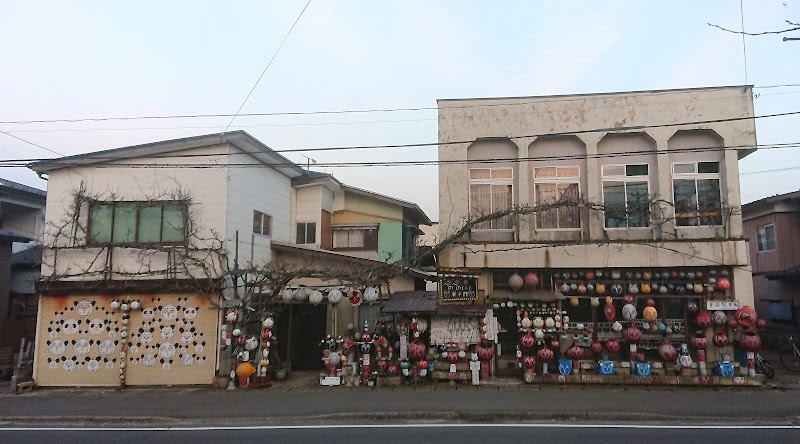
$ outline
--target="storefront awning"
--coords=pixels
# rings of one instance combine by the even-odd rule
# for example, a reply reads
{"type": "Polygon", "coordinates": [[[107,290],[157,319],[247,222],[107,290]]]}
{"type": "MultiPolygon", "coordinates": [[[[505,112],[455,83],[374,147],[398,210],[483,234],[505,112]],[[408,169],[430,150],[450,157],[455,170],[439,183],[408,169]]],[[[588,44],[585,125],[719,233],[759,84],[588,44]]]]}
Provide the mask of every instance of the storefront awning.
{"type": "Polygon", "coordinates": [[[435,312],[438,304],[437,293],[432,291],[407,291],[392,293],[388,301],[383,304],[382,313],[407,313],[430,314],[435,312]]]}

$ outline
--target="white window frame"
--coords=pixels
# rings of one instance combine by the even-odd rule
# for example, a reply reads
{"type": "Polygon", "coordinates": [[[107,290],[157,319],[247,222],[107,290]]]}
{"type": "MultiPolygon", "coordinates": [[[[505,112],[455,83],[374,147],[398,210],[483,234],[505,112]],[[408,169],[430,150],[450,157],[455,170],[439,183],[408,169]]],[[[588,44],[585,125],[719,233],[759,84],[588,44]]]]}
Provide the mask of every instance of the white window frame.
{"type": "Polygon", "coordinates": [[[721,171],[722,165],[721,161],[686,161],[684,162],[672,162],[671,166],[672,178],[671,182],[673,209],[673,222],[675,227],[679,229],[695,229],[707,227],[719,228],[724,226],[725,222],[722,214],[722,210],[723,198],[722,200],[723,184],[721,171]],[[676,211],[677,207],[675,196],[675,180],[694,180],[695,184],[695,196],[699,206],[699,200],[697,182],[699,180],[706,180],[708,179],[715,179],[719,181],[720,203],[720,216],[721,224],[717,225],[677,225],[678,216],[676,211]],[[718,163],[720,172],[714,173],[698,173],[699,163],[718,163]],[[675,173],[675,165],[694,164],[694,173],[675,173]]]}
{"type": "Polygon", "coordinates": [[[254,220],[257,213],[261,215],[260,232],[253,231],[254,234],[267,237],[272,237],[272,216],[269,214],[258,210],[254,210],[254,220]],[[270,227],[267,233],[264,233],[264,227],[266,226],[270,227]],[[269,222],[268,224],[265,224],[265,220],[269,222]]]}
{"type": "MultiPolygon", "coordinates": [[[[533,167],[532,171],[533,183],[533,198],[534,206],[538,205],[536,187],[537,184],[577,184],[579,196],[581,195],[581,169],[579,165],[565,165],[563,166],[541,166],[533,167]],[[556,168],[557,177],[552,177],[537,179],[535,170],[544,168],[556,168]],[[578,176],[562,177],[558,177],[558,168],[567,168],[572,169],[576,168],[578,171],[578,176]]],[[[537,231],[580,231],[582,228],[582,216],[579,209],[578,221],[579,223],[577,228],[542,228],[538,227],[538,215],[534,213],[534,225],[537,231]]],[[[557,225],[560,225],[560,214],[557,210],[556,217],[557,225]]]]}
{"type": "Polygon", "coordinates": [[[777,231],[774,223],[770,224],[767,224],[760,227],[756,228],[756,239],[757,253],[765,253],[775,251],[777,250],[777,231]],[[773,235],[773,248],[768,248],[769,246],[768,240],[766,237],[766,231],[768,227],[772,227],[773,235]],[[765,249],[761,249],[761,234],[763,231],[765,238],[765,249]]]}
{"type": "Polygon", "coordinates": [[[606,219],[604,214],[603,218],[605,230],[649,229],[651,228],[652,222],[649,212],[647,216],[648,220],[648,225],[641,227],[632,227],[628,226],[628,219],[627,182],[641,183],[643,180],[647,185],[648,198],[651,194],[649,175],[650,177],[650,165],[647,163],[634,163],[630,164],[610,164],[601,166],[601,193],[603,206],[605,203],[604,182],[623,182],[624,186],[626,221],[626,227],[605,227],[606,219]],[[648,167],[648,174],[644,176],[627,176],[627,166],[641,166],[643,165],[648,167]],[[605,171],[607,167],[622,167],[626,174],[622,175],[606,175],[605,171]]]}
{"type": "MultiPolygon", "coordinates": [[[[511,186],[511,202],[512,208],[515,204],[514,187],[514,171],[512,167],[498,167],[494,168],[476,167],[474,168],[469,168],[468,175],[468,211],[471,218],[472,214],[472,196],[471,185],[496,185],[511,186]],[[493,179],[471,179],[471,173],[474,170],[488,170],[491,178],[491,170],[509,170],[511,174],[511,178],[493,179]]],[[[512,232],[514,232],[512,220],[512,228],[473,228],[474,231],[512,232]]],[[[490,214],[494,212],[494,202],[490,200],[491,209],[490,214]]],[[[490,188],[490,199],[493,199],[493,195],[490,188]]],[[[488,221],[491,223],[495,221],[488,221]]]]}

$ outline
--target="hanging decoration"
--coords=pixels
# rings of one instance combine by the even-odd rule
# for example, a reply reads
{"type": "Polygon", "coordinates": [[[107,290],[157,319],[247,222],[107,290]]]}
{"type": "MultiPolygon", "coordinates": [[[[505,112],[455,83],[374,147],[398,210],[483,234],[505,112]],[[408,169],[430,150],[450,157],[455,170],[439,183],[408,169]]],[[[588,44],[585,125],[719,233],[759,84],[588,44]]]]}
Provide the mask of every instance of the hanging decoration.
{"type": "Polygon", "coordinates": [[[316,289],[314,289],[311,293],[308,298],[309,302],[313,304],[318,304],[322,302],[324,298],[322,292],[316,289]]]}
{"type": "Polygon", "coordinates": [[[362,294],[360,290],[356,289],[353,289],[349,292],[348,299],[352,306],[353,305],[360,305],[362,301],[362,294]]]}
{"type": "Polygon", "coordinates": [[[525,276],[524,280],[524,284],[528,287],[534,287],[538,285],[539,283],[539,278],[537,274],[535,272],[531,271],[525,276]]]}
{"type": "Polygon", "coordinates": [[[524,281],[522,277],[516,272],[515,272],[509,277],[508,282],[509,286],[513,291],[517,291],[521,289],[524,285],[524,281]]]}
{"type": "Polygon", "coordinates": [[[377,288],[370,286],[365,288],[363,295],[363,301],[369,304],[375,303],[379,298],[379,293],[377,288]]]}
{"type": "Polygon", "coordinates": [[[342,301],[343,297],[343,296],[342,292],[338,289],[334,288],[328,292],[327,298],[329,303],[335,305],[342,301]]]}

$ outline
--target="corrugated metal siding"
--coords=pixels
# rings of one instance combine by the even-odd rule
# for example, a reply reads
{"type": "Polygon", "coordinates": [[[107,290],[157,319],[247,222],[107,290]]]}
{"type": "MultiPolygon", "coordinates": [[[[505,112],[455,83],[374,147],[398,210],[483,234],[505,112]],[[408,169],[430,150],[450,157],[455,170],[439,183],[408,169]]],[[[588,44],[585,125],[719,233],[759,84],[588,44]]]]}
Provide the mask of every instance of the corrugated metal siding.
{"type": "Polygon", "coordinates": [[[37,344],[37,386],[115,386],[119,384],[122,343],[122,313],[110,310],[110,302],[115,299],[138,299],[142,305],[142,311],[132,311],[128,327],[126,358],[126,384],[133,385],[211,384],[214,378],[218,330],[218,311],[206,295],[156,295],[43,297],[37,344]]]}

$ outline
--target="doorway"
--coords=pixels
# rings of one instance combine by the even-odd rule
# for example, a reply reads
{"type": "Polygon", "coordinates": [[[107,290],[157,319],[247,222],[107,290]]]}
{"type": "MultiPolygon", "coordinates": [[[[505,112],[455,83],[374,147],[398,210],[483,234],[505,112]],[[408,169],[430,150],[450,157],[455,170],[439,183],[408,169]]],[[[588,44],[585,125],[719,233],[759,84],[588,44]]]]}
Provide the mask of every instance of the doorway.
{"type": "Polygon", "coordinates": [[[283,338],[288,340],[279,341],[280,356],[287,356],[291,363],[291,370],[322,370],[322,350],[319,343],[325,338],[326,330],[327,304],[318,304],[303,303],[301,304],[292,304],[283,316],[279,320],[277,327],[283,338]]]}

